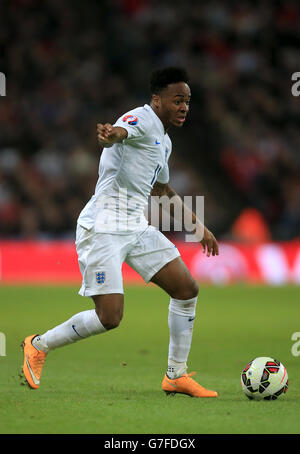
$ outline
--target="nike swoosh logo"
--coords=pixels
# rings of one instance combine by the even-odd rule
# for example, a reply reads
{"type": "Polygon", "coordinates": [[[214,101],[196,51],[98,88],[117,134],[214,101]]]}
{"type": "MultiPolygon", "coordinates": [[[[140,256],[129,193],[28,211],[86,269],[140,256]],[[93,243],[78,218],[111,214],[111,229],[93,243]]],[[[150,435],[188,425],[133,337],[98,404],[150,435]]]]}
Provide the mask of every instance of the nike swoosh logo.
{"type": "Polygon", "coordinates": [[[196,317],[192,317],[188,319],[189,322],[193,321],[195,318],[196,317]]]}
{"type": "Polygon", "coordinates": [[[176,388],[179,386],[176,384],[172,383],[168,380],[166,380],[172,387],[176,388]]]}
{"type": "Polygon", "coordinates": [[[75,328],[75,325],[72,325],[72,327],[75,332],[79,337],[83,338],[77,331],[75,328]]]}
{"type": "Polygon", "coordinates": [[[39,385],[40,383],[40,382],[36,377],[33,372],[30,366],[28,359],[28,355],[26,355],[26,363],[31,376],[33,381],[35,385],[39,385]]]}
{"type": "Polygon", "coordinates": [[[161,143],[156,139],[155,145],[156,143],[157,145],[161,143]]]}

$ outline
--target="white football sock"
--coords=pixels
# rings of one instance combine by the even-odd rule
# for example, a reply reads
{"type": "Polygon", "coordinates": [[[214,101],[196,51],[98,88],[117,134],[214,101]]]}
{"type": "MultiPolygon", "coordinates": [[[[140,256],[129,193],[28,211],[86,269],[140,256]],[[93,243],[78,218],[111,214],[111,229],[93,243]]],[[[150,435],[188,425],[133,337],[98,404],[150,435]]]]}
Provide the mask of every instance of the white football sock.
{"type": "Polygon", "coordinates": [[[99,334],[107,331],[101,323],[94,309],[81,312],[75,315],[65,322],[49,330],[44,334],[33,339],[32,343],[34,347],[47,353],[49,351],[62,346],[70,344],[93,335],[99,334]]]}
{"type": "Polygon", "coordinates": [[[197,298],[197,297],[187,300],[178,300],[171,298],[169,308],[169,315],[168,319],[170,335],[167,375],[172,379],[179,377],[185,373],[187,368],[186,362],[188,357],[191,345],[197,298]]]}

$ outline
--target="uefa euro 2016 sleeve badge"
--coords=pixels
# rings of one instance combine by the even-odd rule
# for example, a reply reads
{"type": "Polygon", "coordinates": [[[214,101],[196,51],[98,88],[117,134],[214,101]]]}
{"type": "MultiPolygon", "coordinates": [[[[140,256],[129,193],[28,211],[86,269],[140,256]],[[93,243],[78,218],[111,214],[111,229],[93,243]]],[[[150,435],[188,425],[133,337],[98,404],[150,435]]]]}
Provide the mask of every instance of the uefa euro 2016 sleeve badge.
{"type": "Polygon", "coordinates": [[[127,122],[130,125],[137,125],[138,123],[138,118],[135,116],[131,115],[127,115],[123,117],[123,122],[127,122]]]}
{"type": "Polygon", "coordinates": [[[97,284],[103,284],[105,281],[105,272],[101,271],[103,272],[96,272],[96,280],[97,284]]]}

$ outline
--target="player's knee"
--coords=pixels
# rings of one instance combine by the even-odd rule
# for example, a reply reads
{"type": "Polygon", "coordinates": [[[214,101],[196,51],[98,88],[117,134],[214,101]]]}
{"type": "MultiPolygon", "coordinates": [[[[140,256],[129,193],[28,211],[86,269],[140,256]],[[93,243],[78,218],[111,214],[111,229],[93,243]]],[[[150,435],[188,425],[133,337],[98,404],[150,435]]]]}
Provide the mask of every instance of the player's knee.
{"type": "Polygon", "coordinates": [[[106,314],[102,312],[100,315],[97,311],[97,314],[101,323],[104,327],[106,330],[110,330],[114,329],[118,327],[122,319],[122,313],[118,311],[116,312],[106,314]]]}
{"type": "Polygon", "coordinates": [[[194,298],[198,296],[199,288],[198,283],[194,281],[185,291],[185,297],[182,299],[187,300],[194,298]]]}
{"type": "Polygon", "coordinates": [[[193,279],[193,284],[191,290],[192,296],[193,294],[192,298],[197,297],[199,292],[199,287],[198,283],[194,280],[193,279]]]}
{"type": "Polygon", "coordinates": [[[183,286],[181,286],[176,292],[176,294],[172,297],[181,300],[188,300],[194,298],[198,296],[199,288],[199,286],[197,282],[193,279],[192,280],[183,286]]]}
{"type": "Polygon", "coordinates": [[[123,295],[98,295],[93,297],[95,305],[95,309],[98,317],[101,323],[107,331],[118,327],[122,319],[123,315],[123,295]]]}
{"type": "Polygon", "coordinates": [[[111,330],[117,328],[119,325],[121,320],[113,319],[112,320],[106,321],[102,323],[106,330],[111,330]]]}
{"type": "Polygon", "coordinates": [[[102,325],[103,325],[106,330],[110,330],[114,329],[118,327],[121,321],[121,317],[116,316],[114,317],[108,317],[101,320],[102,325]]]}

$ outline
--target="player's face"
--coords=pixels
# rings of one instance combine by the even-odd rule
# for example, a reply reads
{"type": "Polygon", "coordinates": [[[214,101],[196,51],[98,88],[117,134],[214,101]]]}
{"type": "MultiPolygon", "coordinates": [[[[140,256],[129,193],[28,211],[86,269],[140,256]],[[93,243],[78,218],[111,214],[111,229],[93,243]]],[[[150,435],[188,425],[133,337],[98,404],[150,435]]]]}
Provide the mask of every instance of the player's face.
{"type": "Polygon", "coordinates": [[[189,105],[191,96],[191,92],[189,86],[183,82],[178,83],[170,84],[157,96],[156,104],[157,108],[157,113],[165,127],[166,128],[171,125],[178,127],[182,127],[185,121],[187,114],[189,110],[189,105]]]}

